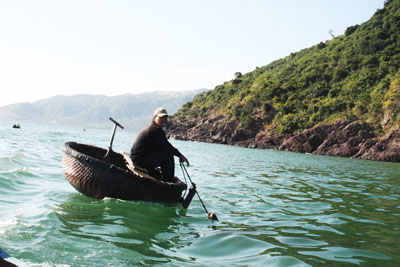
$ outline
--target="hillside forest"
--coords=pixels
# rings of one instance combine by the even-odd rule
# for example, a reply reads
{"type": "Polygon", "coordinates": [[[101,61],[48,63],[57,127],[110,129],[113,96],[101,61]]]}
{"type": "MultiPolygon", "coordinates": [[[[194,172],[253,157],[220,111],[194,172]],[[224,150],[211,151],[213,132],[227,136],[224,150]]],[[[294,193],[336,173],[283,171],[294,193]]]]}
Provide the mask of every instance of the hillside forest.
{"type": "Polygon", "coordinates": [[[190,102],[186,103],[174,116],[174,121],[200,120],[217,116],[224,118],[218,122],[220,128],[235,120],[237,127],[246,132],[246,138],[262,134],[267,135],[294,134],[319,125],[330,124],[339,119],[364,122],[372,127],[376,136],[381,137],[389,134],[399,127],[400,113],[400,0],[390,0],[385,2],[384,8],[377,10],[371,19],[359,25],[348,26],[344,34],[294,53],[244,74],[236,72],[233,79],[217,86],[213,89],[198,95],[190,102]]]}

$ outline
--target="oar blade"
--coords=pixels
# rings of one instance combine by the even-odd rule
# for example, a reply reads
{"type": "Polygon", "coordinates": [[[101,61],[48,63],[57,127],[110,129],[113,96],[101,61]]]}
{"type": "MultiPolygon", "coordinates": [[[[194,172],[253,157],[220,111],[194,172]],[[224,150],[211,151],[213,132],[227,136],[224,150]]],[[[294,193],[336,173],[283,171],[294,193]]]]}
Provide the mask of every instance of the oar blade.
{"type": "Polygon", "coordinates": [[[216,215],[216,214],[210,212],[207,214],[209,219],[212,220],[218,221],[218,219],[216,215]]]}

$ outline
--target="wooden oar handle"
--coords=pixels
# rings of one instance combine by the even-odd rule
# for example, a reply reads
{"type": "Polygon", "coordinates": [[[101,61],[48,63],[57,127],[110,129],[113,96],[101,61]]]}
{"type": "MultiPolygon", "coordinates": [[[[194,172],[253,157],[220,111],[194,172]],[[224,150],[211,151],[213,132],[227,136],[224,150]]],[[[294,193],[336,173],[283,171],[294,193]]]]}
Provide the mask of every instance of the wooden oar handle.
{"type": "Polygon", "coordinates": [[[124,128],[121,124],[116,121],[111,117],[109,117],[110,120],[122,129],[124,129],[124,128]]]}

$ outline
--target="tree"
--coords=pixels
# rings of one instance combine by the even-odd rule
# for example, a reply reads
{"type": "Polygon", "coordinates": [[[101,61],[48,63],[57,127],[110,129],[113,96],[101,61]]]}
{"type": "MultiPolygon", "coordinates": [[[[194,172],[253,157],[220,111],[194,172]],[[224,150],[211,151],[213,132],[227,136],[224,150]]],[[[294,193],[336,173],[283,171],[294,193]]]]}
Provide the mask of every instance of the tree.
{"type": "Polygon", "coordinates": [[[235,79],[240,79],[242,77],[242,73],[240,72],[236,72],[235,75],[235,79]]]}

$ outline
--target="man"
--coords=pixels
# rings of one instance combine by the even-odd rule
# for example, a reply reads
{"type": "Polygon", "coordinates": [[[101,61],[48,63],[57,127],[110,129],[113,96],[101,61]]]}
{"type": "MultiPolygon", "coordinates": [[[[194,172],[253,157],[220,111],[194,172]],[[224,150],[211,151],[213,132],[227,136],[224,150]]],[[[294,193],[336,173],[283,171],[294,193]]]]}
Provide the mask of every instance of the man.
{"type": "Polygon", "coordinates": [[[154,111],[153,121],[140,132],[136,138],[131,149],[131,158],[133,163],[152,172],[156,167],[160,167],[161,169],[163,180],[168,181],[173,181],[175,168],[174,161],[174,156],[179,157],[181,161],[186,162],[189,166],[189,160],[174,147],[170,143],[167,139],[165,133],[162,128],[168,120],[168,112],[163,108],[159,108],[154,111]]]}

